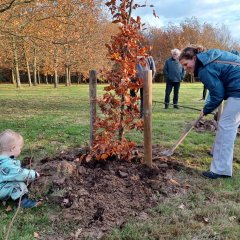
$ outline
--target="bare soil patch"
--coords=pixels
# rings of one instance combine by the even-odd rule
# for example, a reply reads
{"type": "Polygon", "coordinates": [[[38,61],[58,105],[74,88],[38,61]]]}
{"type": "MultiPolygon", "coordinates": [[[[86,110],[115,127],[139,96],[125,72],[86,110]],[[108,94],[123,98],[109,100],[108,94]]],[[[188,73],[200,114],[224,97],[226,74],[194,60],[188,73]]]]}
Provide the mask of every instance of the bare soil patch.
{"type": "Polygon", "coordinates": [[[80,162],[79,158],[85,153],[86,149],[78,149],[67,152],[63,152],[56,157],[42,159],[35,168],[41,173],[41,178],[32,185],[31,190],[51,203],[58,204],[62,210],[51,217],[53,225],[58,231],[59,236],[47,236],[43,239],[85,239],[88,235],[95,239],[102,239],[115,227],[122,228],[128,219],[134,219],[142,221],[151,218],[151,209],[158,205],[165,198],[186,193],[187,190],[192,187],[189,181],[180,177],[179,171],[183,170],[190,174],[198,174],[195,170],[191,169],[176,161],[174,157],[167,158],[157,156],[162,150],[160,146],[153,146],[153,154],[154,164],[152,169],[141,163],[143,152],[142,146],[135,148],[135,159],[131,162],[118,161],[114,160],[100,161],[80,162]],[[74,229],[66,236],[59,226],[70,222],[74,225],[74,229]]]}

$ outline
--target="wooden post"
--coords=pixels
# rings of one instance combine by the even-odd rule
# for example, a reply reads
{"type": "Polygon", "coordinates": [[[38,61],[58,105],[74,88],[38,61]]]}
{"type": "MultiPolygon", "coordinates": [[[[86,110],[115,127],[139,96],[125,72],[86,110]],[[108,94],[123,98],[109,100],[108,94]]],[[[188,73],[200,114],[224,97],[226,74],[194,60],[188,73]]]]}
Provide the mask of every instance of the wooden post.
{"type": "Polygon", "coordinates": [[[143,96],[143,100],[144,104],[143,105],[144,125],[144,162],[150,167],[152,167],[152,70],[147,70],[149,71],[144,71],[144,79],[143,96]]]}
{"type": "Polygon", "coordinates": [[[89,87],[90,105],[90,147],[92,147],[95,135],[94,125],[96,120],[96,92],[97,76],[97,72],[94,70],[90,70],[89,73],[89,87]]]}

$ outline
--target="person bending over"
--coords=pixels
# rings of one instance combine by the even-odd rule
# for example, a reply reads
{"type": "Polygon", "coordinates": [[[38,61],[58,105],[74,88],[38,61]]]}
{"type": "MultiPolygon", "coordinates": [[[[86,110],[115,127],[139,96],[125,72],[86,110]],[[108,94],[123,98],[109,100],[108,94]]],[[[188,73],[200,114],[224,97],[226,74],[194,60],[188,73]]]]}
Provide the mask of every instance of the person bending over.
{"type": "Polygon", "coordinates": [[[180,62],[186,71],[192,74],[197,78],[205,85],[209,92],[210,98],[203,108],[201,112],[202,117],[210,113],[220,105],[223,100],[225,100],[224,108],[218,123],[218,128],[214,142],[213,153],[213,157],[210,168],[210,171],[203,172],[203,176],[213,179],[228,177],[232,177],[232,168],[234,145],[238,127],[240,123],[240,57],[232,53],[217,49],[212,49],[205,51],[203,47],[199,46],[190,46],[183,50],[179,58],[180,62]]]}

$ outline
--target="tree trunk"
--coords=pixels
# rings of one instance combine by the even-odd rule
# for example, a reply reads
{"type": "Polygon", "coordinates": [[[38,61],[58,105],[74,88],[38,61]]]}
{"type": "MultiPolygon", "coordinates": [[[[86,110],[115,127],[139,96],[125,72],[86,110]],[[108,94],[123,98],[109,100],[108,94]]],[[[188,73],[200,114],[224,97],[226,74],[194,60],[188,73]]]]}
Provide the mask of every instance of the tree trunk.
{"type": "Polygon", "coordinates": [[[29,63],[26,55],[26,51],[24,55],[25,55],[26,66],[27,68],[28,77],[28,81],[30,88],[32,86],[31,77],[29,63]]]}
{"type": "Polygon", "coordinates": [[[39,66],[37,66],[37,76],[39,86],[41,83],[41,78],[39,68],[39,66]]]}
{"type": "Polygon", "coordinates": [[[65,66],[66,78],[65,86],[71,86],[71,76],[70,67],[67,63],[65,66]]]}
{"type": "Polygon", "coordinates": [[[12,75],[12,83],[15,84],[16,84],[15,73],[14,72],[14,68],[10,69],[13,71],[11,71],[12,75]]]}
{"type": "Polygon", "coordinates": [[[124,109],[124,95],[122,95],[121,98],[121,102],[120,117],[119,132],[119,141],[122,141],[122,138],[124,130],[123,126],[122,122],[123,124],[124,109]]]}
{"type": "Polygon", "coordinates": [[[37,64],[36,53],[36,49],[34,46],[34,56],[33,69],[34,75],[33,73],[34,79],[34,86],[37,86],[37,64]]]}
{"type": "Polygon", "coordinates": [[[65,86],[69,86],[69,72],[68,74],[69,69],[67,64],[65,64],[65,77],[66,75],[65,80],[66,78],[65,82],[65,86]]]}
{"type": "Polygon", "coordinates": [[[46,74],[45,77],[45,82],[48,86],[48,74],[46,74]]]}
{"type": "Polygon", "coordinates": [[[82,76],[80,72],[77,76],[77,84],[80,84],[82,81],[82,76]]]}
{"type": "Polygon", "coordinates": [[[25,45],[24,48],[24,56],[26,64],[28,77],[28,83],[31,88],[32,85],[31,76],[29,63],[26,50],[25,45]]]}
{"type": "Polygon", "coordinates": [[[58,86],[58,74],[57,70],[58,64],[58,54],[57,49],[55,46],[54,53],[54,88],[57,88],[58,86]]]}
{"type": "Polygon", "coordinates": [[[65,45],[64,48],[65,55],[66,61],[65,67],[66,75],[66,80],[65,84],[66,86],[70,86],[71,85],[71,81],[70,66],[70,60],[69,45],[65,45]]]}
{"type": "Polygon", "coordinates": [[[71,70],[69,65],[68,68],[68,77],[69,83],[68,81],[70,87],[71,85],[71,70]]]}
{"type": "Polygon", "coordinates": [[[16,77],[16,87],[19,88],[21,87],[21,83],[20,79],[19,68],[18,57],[16,43],[16,38],[17,37],[13,36],[12,41],[13,48],[14,60],[14,66],[16,77]]]}
{"type": "Polygon", "coordinates": [[[129,23],[131,17],[133,5],[134,4],[134,0],[131,0],[130,5],[129,11],[128,22],[129,23]]]}

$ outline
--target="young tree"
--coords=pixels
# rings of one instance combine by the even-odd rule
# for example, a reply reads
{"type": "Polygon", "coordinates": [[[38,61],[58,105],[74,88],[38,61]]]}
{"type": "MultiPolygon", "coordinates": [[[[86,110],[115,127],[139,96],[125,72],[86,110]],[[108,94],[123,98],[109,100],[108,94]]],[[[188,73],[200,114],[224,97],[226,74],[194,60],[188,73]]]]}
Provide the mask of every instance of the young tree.
{"type": "Polygon", "coordinates": [[[121,159],[130,160],[132,155],[132,150],[135,145],[135,143],[125,137],[126,132],[134,129],[139,131],[143,126],[143,121],[139,118],[140,114],[137,103],[138,97],[131,98],[129,92],[131,88],[136,90],[143,86],[143,79],[138,78],[134,84],[131,80],[136,77],[135,65],[140,61],[144,66],[144,61],[137,59],[137,56],[147,57],[149,49],[146,45],[145,47],[140,44],[144,41],[144,37],[141,33],[141,29],[142,27],[140,17],[134,19],[131,15],[132,7],[137,7],[137,5],[133,5],[133,1],[127,0],[122,0],[118,6],[115,0],[112,0],[106,3],[112,13],[113,19],[113,23],[119,25],[119,33],[112,37],[111,43],[106,45],[108,49],[108,57],[113,63],[113,67],[111,71],[107,72],[106,78],[108,79],[109,85],[105,89],[106,92],[98,102],[104,117],[97,117],[95,126],[97,131],[92,149],[92,155],[97,159],[105,159],[111,156],[121,159]]]}

